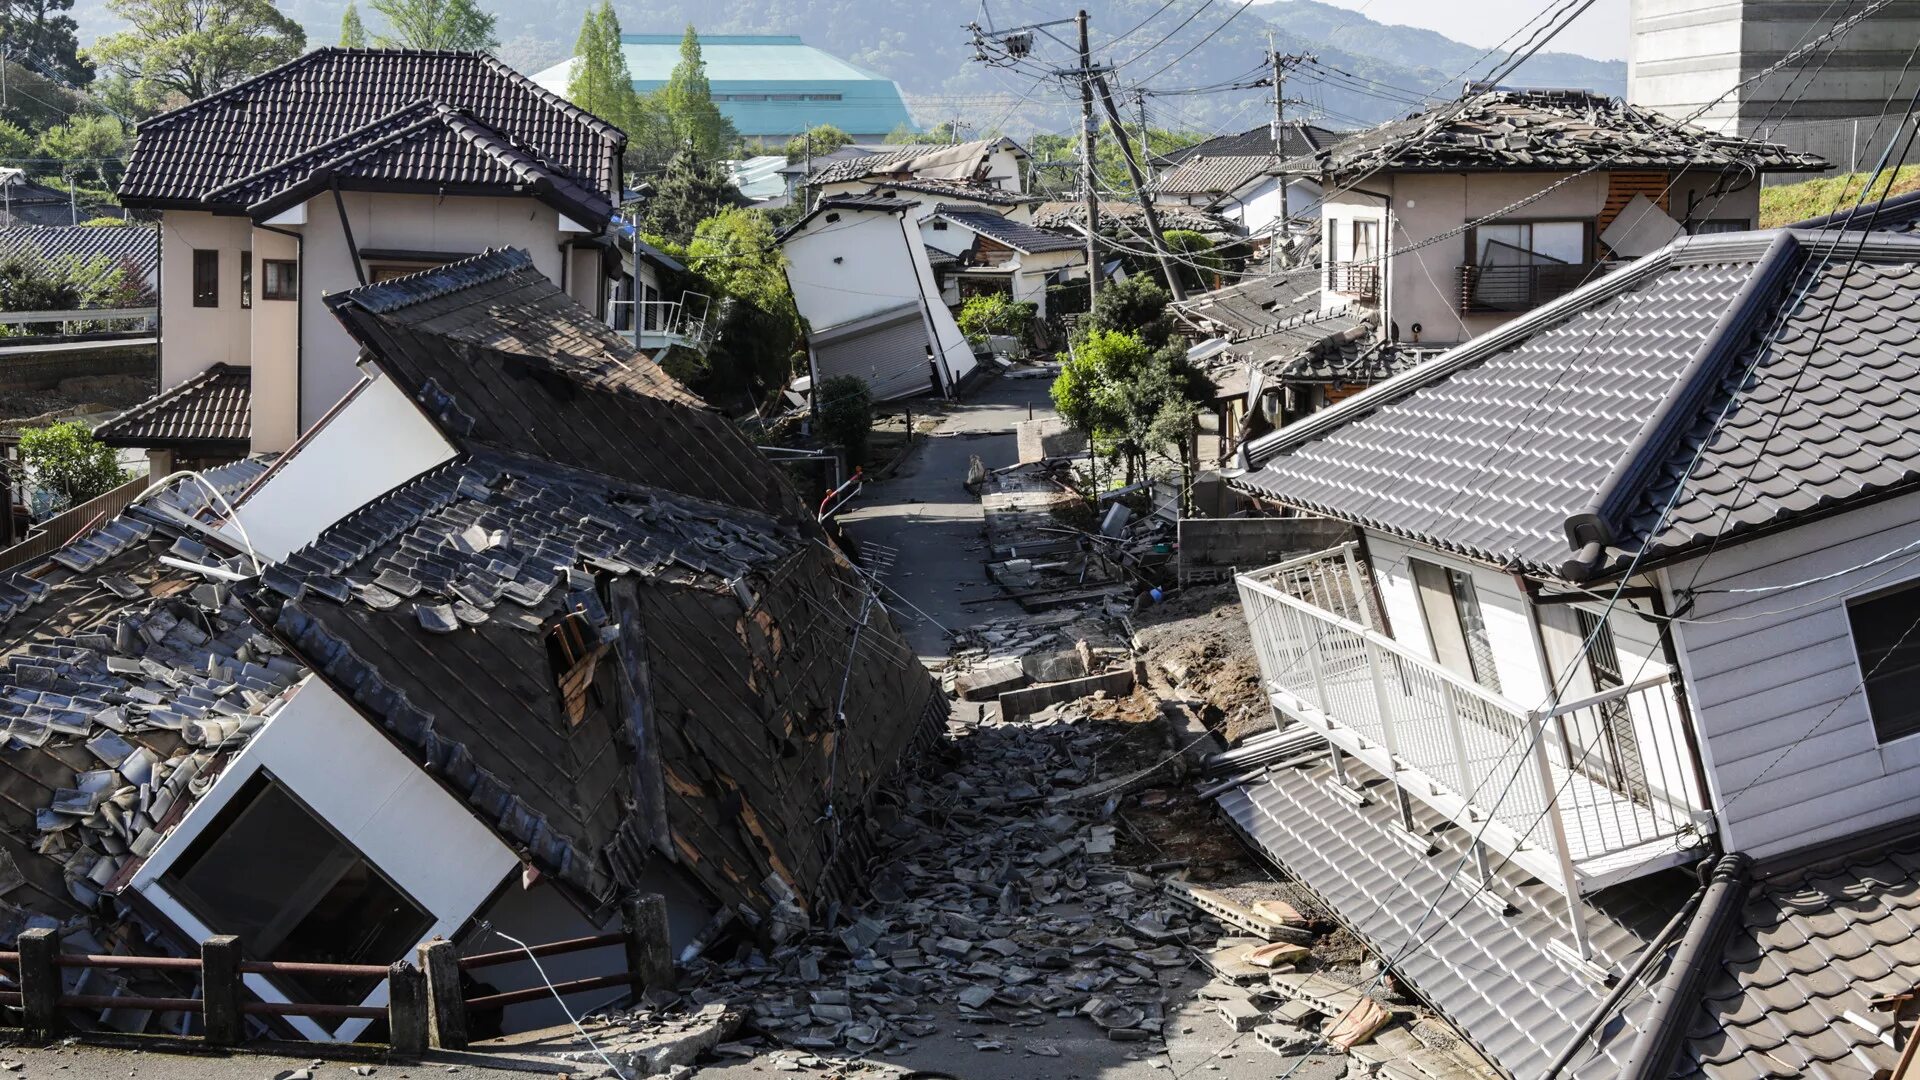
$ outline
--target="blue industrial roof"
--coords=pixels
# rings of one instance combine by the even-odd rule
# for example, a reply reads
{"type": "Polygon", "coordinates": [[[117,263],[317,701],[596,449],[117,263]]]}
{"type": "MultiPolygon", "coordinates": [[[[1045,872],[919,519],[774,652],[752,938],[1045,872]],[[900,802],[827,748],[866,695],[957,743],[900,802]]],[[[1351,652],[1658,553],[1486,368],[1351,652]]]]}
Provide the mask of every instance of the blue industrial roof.
{"type": "MultiPolygon", "coordinates": [[[[786,137],[825,123],[858,136],[883,135],[913,122],[896,82],[788,35],[710,35],[699,38],[710,87],[721,110],[743,136],[786,137]]],[[[682,34],[622,34],[623,52],[636,89],[644,94],[664,86],[678,61],[682,34]]],[[[542,86],[564,96],[570,76],[571,59],[540,72],[533,79],[542,86]]]]}

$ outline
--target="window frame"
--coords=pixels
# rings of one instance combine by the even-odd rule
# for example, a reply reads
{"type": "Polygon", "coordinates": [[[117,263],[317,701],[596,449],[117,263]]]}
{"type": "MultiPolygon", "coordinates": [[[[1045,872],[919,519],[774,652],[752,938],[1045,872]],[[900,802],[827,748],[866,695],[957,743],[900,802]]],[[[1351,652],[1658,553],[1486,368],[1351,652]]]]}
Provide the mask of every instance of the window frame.
{"type": "Polygon", "coordinates": [[[251,250],[241,250],[240,255],[240,307],[244,310],[251,309],[253,305],[253,259],[251,250]]]}
{"type": "MultiPolygon", "coordinates": [[[[1890,719],[1883,727],[1883,719],[1876,714],[1873,688],[1868,685],[1870,668],[1862,651],[1855,614],[1859,608],[1901,596],[1910,596],[1909,603],[1920,598],[1920,591],[1920,576],[1845,598],[1843,606],[1848,628],[1847,642],[1851,650],[1861,696],[1877,745],[1882,748],[1915,740],[1920,734],[1920,706],[1916,707],[1898,728],[1890,719]]],[[[1920,628],[1907,634],[1907,648],[1920,649],[1920,628]]]]}
{"type": "Polygon", "coordinates": [[[1504,693],[1486,612],[1486,605],[1479,597],[1473,573],[1435,560],[1411,556],[1407,560],[1409,577],[1415,589],[1415,599],[1421,612],[1434,662],[1452,673],[1496,694],[1504,693]],[[1420,567],[1436,572],[1445,588],[1434,591],[1436,596],[1444,598],[1467,670],[1462,671],[1442,658],[1439,635],[1434,625],[1434,613],[1428,601],[1429,589],[1420,579],[1420,567]],[[1476,628],[1485,654],[1486,669],[1481,669],[1475,647],[1476,628]],[[1463,599],[1472,605],[1472,621],[1462,603],[1463,599]]]}
{"type": "Polygon", "coordinates": [[[193,308],[219,309],[219,249],[191,249],[191,288],[190,292],[193,308]]]}
{"type": "Polygon", "coordinates": [[[260,264],[261,276],[261,296],[262,300],[285,301],[298,301],[300,288],[298,259],[262,259],[260,264]],[[277,287],[274,276],[276,267],[283,275],[277,287]],[[289,279],[292,283],[290,287],[285,284],[289,279]]]}
{"type": "MultiPolygon", "coordinates": [[[[1550,217],[1505,218],[1481,223],[1490,226],[1530,226],[1561,224],[1577,224],[1583,227],[1581,246],[1581,258],[1578,262],[1565,265],[1588,265],[1595,261],[1598,229],[1596,218],[1549,216],[1550,217]]],[[[1481,224],[1476,224],[1467,230],[1466,265],[1481,266],[1481,224]]],[[[1529,252],[1541,254],[1536,247],[1528,247],[1529,252]]]]}

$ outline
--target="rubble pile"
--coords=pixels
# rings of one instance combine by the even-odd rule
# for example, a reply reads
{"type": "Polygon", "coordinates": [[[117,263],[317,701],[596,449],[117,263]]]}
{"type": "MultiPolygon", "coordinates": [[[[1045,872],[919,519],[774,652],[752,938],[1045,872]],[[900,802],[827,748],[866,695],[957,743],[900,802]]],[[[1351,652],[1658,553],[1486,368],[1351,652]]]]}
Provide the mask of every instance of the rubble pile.
{"type": "Polygon", "coordinates": [[[1168,697],[1198,703],[1204,723],[1231,747],[1251,732],[1268,730],[1273,726],[1272,712],[1262,691],[1259,665],[1236,589],[1231,583],[1184,589],[1163,604],[1144,607],[1135,620],[1137,652],[1147,657],[1150,678],[1165,681],[1168,697]]]}

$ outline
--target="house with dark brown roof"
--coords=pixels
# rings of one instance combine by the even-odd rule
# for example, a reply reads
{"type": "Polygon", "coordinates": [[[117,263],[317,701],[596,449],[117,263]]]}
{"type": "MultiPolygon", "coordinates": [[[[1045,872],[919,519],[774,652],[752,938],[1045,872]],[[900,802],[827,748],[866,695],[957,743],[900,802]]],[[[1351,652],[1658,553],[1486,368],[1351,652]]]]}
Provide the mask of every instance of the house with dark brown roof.
{"type": "Polygon", "coordinates": [[[1460,98],[1360,133],[1285,164],[1286,170],[1316,177],[1326,194],[1318,207],[1324,293],[1328,306],[1366,305],[1381,310],[1386,334],[1392,341],[1449,344],[1465,341],[1683,235],[1753,228],[1757,224],[1760,177],[1768,173],[1820,171],[1826,162],[1764,142],[1711,132],[1589,91],[1477,88],[1460,98]]]}
{"type": "Polygon", "coordinates": [[[1210,211],[1240,224],[1252,237],[1270,237],[1278,233],[1281,220],[1294,220],[1293,231],[1304,231],[1317,222],[1321,190],[1317,173],[1285,171],[1282,165],[1305,158],[1338,142],[1345,135],[1302,121],[1292,121],[1277,130],[1269,124],[1245,132],[1214,137],[1166,156],[1159,163],[1152,187],[1158,202],[1210,211]]]}
{"type": "Polygon", "coordinates": [[[921,221],[920,232],[929,252],[947,256],[939,269],[943,298],[949,307],[958,307],[974,296],[999,292],[1018,302],[1034,303],[1038,317],[1047,316],[1047,287],[1085,277],[1087,261],[1085,240],[1066,233],[1040,229],[990,207],[940,203],[921,221]]]}
{"type": "Polygon", "coordinates": [[[1901,232],[1798,229],[1684,236],[1610,275],[1251,444],[1234,486],[1270,510],[1348,524],[1350,542],[1239,576],[1240,593],[1278,721],[1324,735],[1329,752],[1224,781],[1220,804],[1239,831],[1321,897],[1354,932],[1392,956],[1394,972],[1512,1077],[1873,1077],[1898,1057],[1891,1008],[1874,1002],[1920,983],[1912,932],[1920,730],[1914,563],[1920,535],[1920,385],[1910,348],[1920,296],[1920,242],[1901,232]]]}
{"type": "MultiPolygon", "coordinates": [[[[177,400],[184,387],[218,364],[250,380],[249,446],[256,452],[287,450],[358,382],[357,345],[324,308],[326,294],[407,274],[508,243],[532,252],[541,272],[601,316],[620,263],[608,230],[621,190],[622,131],[541,88],[489,55],[466,53],[321,48],[244,83],[143,122],[119,192],[125,205],[161,216],[159,274],[162,285],[161,389],[178,415],[221,411],[177,400]]],[[[210,431],[183,429],[182,439],[147,443],[163,472],[172,459],[201,462],[210,431]]]]}

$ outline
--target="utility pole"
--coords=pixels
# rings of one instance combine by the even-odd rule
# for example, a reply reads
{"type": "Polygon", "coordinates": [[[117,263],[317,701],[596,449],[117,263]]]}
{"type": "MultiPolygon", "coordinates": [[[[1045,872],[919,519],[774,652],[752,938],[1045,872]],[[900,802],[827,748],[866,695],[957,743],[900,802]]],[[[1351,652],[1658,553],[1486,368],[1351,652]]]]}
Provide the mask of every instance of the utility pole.
{"type": "Polygon", "coordinates": [[[1158,184],[1149,144],[1150,134],[1145,90],[1136,91],[1136,103],[1139,116],[1142,164],[1146,173],[1149,185],[1158,184]]]}
{"type": "Polygon", "coordinates": [[[1078,34],[1079,73],[1082,102],[1082,150],[1083,156],[1082,177],[1086,214],[1089,288],[1089,311],[1098,295],[1100,265],[1097,239],[1099,222],[1098,193],[1095,181],[1097,123],[1094,114],[1094,94],[1089,33],[1089,17],[1086,9],[1080,9],[1075,20],[1078,34]]]}
{"type": "Polygon", "coordinates": [[[1166,279],[1170,294],[1175,301],[1186,300],[1185,292],[1161,230],[1159,218],[1115,103],[1103,74],[1094,79],[1111,126],[1118,141],[1145,218],[1150,239],[1166,279]]]}
{"type": "MultiPolygon", "coordinates": [[[[1287,70],[1301,63],[1312,63],[1318,58],[1308,53],[1282,54],[1273,48],[1273,39],[1270,33],[1269,40],[1274,90],[1274,117],[1272,134],[1276,156],[1283,165],[1288,159],[1284,141],[1285,125],[1285,104],[1284,83],[1287,70]]],[[[1289,203],[1289,177],[1284,170],[1279,174],[1281,205],[1280,226],[1281,234],[1275,238],[1275,243],[1284,245],[1291,235],[1291,217],[1289,203]]]]}

